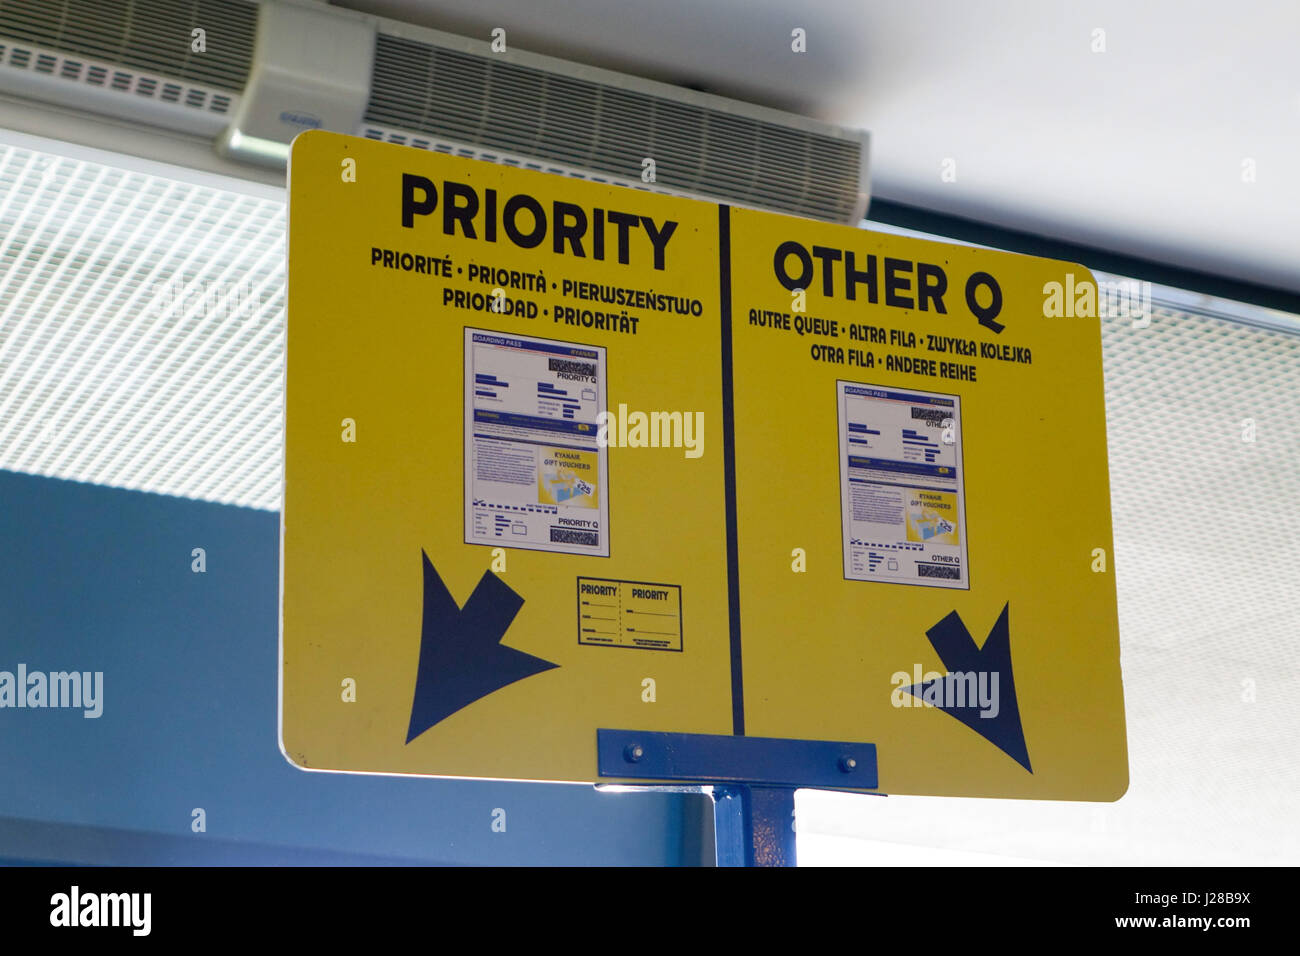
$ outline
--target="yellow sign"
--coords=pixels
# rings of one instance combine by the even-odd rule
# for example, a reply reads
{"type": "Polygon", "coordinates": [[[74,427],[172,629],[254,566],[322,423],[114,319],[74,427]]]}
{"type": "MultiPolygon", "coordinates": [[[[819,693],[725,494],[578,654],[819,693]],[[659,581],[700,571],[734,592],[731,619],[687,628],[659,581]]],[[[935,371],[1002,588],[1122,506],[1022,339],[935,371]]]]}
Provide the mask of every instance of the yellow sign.
{"type": "Polygon", "coordinates": [[[596,782],[597,728],[875,743],[881,792],[1115,800],[1127,784],[1097,318],[1054,318],[1045,303],[1053,282],[1088,288],[1087,270],[1064,263],[913,240],[575,180],[313,131],[294,141],[290,171],[289,290],[282,610],[281,744],[301,768],[596,782]]]}
{"type": "Polygon", "coordinates": [[[322,132],[309,132],[294,141],[290,172],[285,499],[283,507],[282,750],[303,768],[574,781],[595,781],[598,726],[719,734],[732,732],[726,579],[717,208],[623,187],[603,186],[322,132]]]}
{"type": "Polygon", "coordinates": [[[738,547],[745,734],[872,741],[877,744],[880,790],[889,793],[1114,800],[1128,787],[1112,545],[1099,323],[1096,318],[1053,317],[1045,304],[1054,290],[1091,287],[1088,270],[1068,263],[878,234],[755,212],[731,210],[730,228],[738,547]]]}

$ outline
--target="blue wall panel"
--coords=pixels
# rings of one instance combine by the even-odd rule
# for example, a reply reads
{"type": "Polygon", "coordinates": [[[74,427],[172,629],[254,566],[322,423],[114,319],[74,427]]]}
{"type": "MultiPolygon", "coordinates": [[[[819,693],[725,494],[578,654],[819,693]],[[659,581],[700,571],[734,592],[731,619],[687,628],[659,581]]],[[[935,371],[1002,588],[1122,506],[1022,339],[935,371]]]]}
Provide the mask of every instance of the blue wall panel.
{"type": "Polygon", "coordinates": [[[0,670],[104,671],[103,716],[92,720],[73,710],[0,708],[0,858],[98,863],[267,862],[408,862],[498,864],[673,864],[700,860],[704,797],[674,794],[608,794],[585,787],[307,773],[290,766],[281,754],[276,739],[278,607],[278,514],[0,471],[0,670]],[[206,810],[207,833],[191,833],[191,810],[206,810]],[[207,573],[191,572],[191,550],[205,548],[207,573]],[[506,809],[506,833],[491,831],[492,810],[506,809]]]}

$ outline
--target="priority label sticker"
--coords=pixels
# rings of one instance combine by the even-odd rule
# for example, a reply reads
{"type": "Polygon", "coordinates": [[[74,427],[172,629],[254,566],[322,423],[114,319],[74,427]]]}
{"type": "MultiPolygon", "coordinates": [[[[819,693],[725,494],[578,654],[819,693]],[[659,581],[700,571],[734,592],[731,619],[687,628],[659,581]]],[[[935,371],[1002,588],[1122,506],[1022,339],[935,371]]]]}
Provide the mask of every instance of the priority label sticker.
{"type": "Polygon", "coordinates": [[[578,578],[578,595],[579,644],[677,651],[683,651],[682,599],[680,586],[604,579],[578,578]]]}

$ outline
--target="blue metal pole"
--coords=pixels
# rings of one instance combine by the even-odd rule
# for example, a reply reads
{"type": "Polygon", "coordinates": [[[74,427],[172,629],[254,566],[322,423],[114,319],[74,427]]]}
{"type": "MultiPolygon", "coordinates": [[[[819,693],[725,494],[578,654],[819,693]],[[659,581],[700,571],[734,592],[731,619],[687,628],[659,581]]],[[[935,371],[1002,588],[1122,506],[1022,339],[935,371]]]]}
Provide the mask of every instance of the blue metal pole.
{"type": "Polygon", "coordinates": [[[749,865],[779,867],[797,865],[795,823],[795,789],[786,787],[750,786],[750,839],[752,859],[749,865]]]}
{"type": "Polygon", "coordinates": [[[744,793],[747,789],[744,785],[716,786],[712,788],[714,824],[715,859],[717,867],[743,867],[747,865],[749,842],[746,823],[747,811],[744,793]]]}
{"type": "Polygon", "coordinates": [[[794,788],[748,785],[713,787],[716,858],[717,866],[795,866],[797,860],[794,824],[794,788]]]}

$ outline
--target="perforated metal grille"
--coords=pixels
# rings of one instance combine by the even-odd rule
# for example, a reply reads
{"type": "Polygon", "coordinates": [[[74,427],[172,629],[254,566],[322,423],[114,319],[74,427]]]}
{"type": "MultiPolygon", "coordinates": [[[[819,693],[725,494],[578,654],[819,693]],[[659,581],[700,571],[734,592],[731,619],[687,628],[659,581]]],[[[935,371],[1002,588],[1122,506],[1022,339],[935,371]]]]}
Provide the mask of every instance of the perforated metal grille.
{"type": "Polygon", "coordinates": [[[593,172],[620,180],[640,180],[644,158],[654,159],[657,183],[666,191],[716,197],[737,203],[836,222],[848,222],[859,200],[862,143],[815,134],[516,64],[438,47],[381,33],[378,38],[371,96],[365,118],[367,124],[426,134],[438,140],[554,162],[568,168],[593,172]]]}
{"type": "Polygon", "coordinates": [[[0,468],[262,508],[275,508],[279,502],[284,310],[284,204],[280,202],[0,143],[0,468]]]}
{"type": "Polygon", "coordinates": [[[0,36],[92,59],[232,91],[243,90],[252,57],[258,5],[244,0],[0,0],[0,36]],[[195,29],[203,29],[204,52],[192,50],[195,29]]]}

